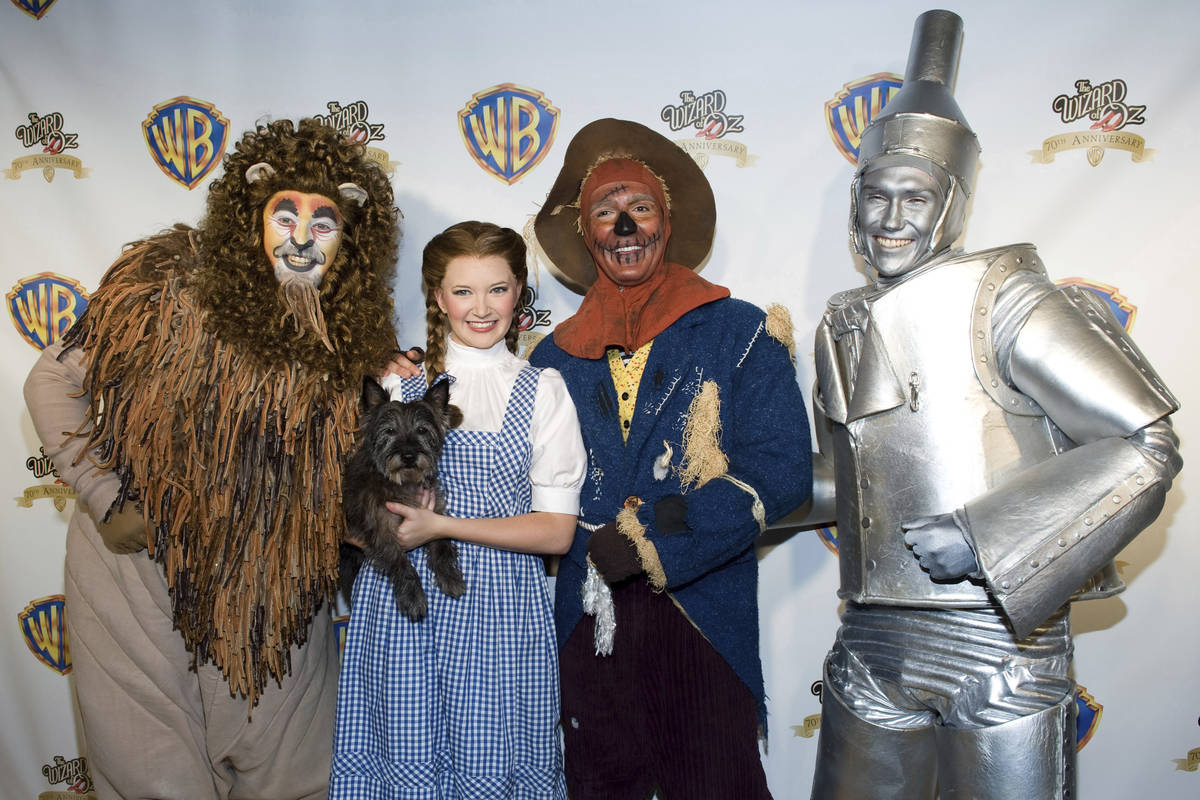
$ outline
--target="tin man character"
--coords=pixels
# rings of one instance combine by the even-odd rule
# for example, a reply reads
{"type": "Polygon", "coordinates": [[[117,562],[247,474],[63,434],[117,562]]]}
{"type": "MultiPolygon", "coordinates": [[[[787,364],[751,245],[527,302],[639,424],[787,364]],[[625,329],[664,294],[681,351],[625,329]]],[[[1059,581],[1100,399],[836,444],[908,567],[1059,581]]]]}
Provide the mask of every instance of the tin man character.
{"type": "Polygon", "coordinates": [[[816,334],[817,416],[823,463],[833,482],[816,480],[814,517],[836,495],[842,597],[846,602],[837,638],[826,663],[819,751],[812,796],[816,798],[1027,798],[1074,797],[1074,685],[1068,673],[1072,654],[1068,602],[1110,596],[1124,588],[1111,559],[1160,513],[1166,492],[1182,464],[1168,417],[1179,405],[1103,303],[1079,288],[1055,288],[1033,246],[1024,243],[967,254],[950,247],[961,232],[980,147],[952,95],[963,21],[948,11],[930,11],[918,18],[903,87],[864,132],[852,191],[851,234],[854,248],[877,274],[873,284],[834,295],[816,334]]]}

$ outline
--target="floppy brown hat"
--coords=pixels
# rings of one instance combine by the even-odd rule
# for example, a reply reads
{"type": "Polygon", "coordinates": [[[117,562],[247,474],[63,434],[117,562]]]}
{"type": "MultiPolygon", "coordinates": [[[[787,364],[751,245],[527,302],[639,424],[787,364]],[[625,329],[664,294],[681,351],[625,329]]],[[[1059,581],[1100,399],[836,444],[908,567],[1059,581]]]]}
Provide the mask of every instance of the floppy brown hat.
{"type": "Polygon", "coordinates": [[[578,229],[579,208],[575,206],[585,174],[602,156],[629,157],[642,162],[663,179],[670,197],[671,234],[665,254],[665,260],[697,269],[711,250],[716,218],[714,196],[703,171],[687,153],[662,135],[636,122],[605,118],[590,123],[579,130],[567,147],[563,165],[534,223],[535,236],[557,278],[574,291],[584,294],[596,278],[596,267],[578,229]]]}

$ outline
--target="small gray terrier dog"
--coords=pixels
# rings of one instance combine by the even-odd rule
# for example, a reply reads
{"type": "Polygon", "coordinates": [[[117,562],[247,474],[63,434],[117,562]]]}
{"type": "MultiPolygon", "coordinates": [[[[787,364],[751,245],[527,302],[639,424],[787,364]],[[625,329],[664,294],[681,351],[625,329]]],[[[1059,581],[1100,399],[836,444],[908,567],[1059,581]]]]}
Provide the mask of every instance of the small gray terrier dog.
{"type": "MultiPolygon", "coordinates": [[[[343,586],[364,560],[391,581],[398,611],[413,621],[423,620],[427,613],[427,601],[418,574],[394,534],[402,518],[385,507],[387,500],[419,508],[426,490],[434,493],[436,512],[444,513],[445,502],[437,481],[437,466],[442,450],[446,431],[461,424],[463,417],[460,409],[449,403],[449,381],[440,381],[428,389],[423,398],[405,403],[393,400],[373,378],[364,378],[362,438],[349,458],[343,478],[343,504],[349,535],[363,546],[359,554],[354,547],[343,547],[343,586]]],[[[466,591],[455,543],[449,539],[436,539],[424,545],[430,569],[441,592],[458,599],[466,591]]]]}

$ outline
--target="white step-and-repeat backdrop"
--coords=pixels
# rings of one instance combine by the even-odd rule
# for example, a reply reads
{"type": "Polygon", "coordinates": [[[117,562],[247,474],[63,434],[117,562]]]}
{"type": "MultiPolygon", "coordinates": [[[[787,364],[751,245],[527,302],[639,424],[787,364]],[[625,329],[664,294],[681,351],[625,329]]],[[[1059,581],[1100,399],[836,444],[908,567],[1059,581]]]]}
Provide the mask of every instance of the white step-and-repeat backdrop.
{"type": "MultiPolygon", "coordinates": [[[[259,119],[316,115],[365,143],[391,174],[405,226],[396,291],[396,325],[405,344],[424,338],[417,271],[421,249],[430,236],[461,219],[485,219],[522,229],[543,200],[573,132],[602,115],[634,119],[680,142],[703,164],[718,202],[717,238],[703,275],[758,305],[780,302],[792,310],[798,337],[798,378],[807,395],[813,379],[811,333],[831,293],[866,281],[847,245],[848,190],[860,130],[901,79],[915,17],[928,6],[908,0],[831,3],[702,0],[604,4],[557,0],[406,2],[399,0],[168,3],[154,0],[9,0],[0,5],[0,206],[9,242],[0,248],[0,285],[7,296],[0,404],[0,576],[0,795],[20,800],[87,795],[90,787],[73,709],[70,648],[64,633],[63,542],[74,499],[41,452],[21,396],[21,383],[41,349],[69,327],[123,244],[179,221],[196,222],[223,151],[259,119]]],[[[1200,216],[1199,7],[1190,0],[1141,2],[956,2],[966,28],[956,95],[984,148],[965,240],[970,250],[1019,241],[1036,242],[1053,278],[1080,282],[1108,299],[1185,408],[1175,418],[1187,458],[1195,430],[1197,249],[1192,239],[1200,216]]],[[[1073,611],[1080,710],[1080,795],[1086,798],[1200,797],[1200,579],[1196,464],[1182,472],[1159,520],[1119,556],[1129,590],[1119,598],[1079,605],[1073,611]]],[[[762,647],[771,723],[765,770],[776,798],[807,798],[821,706],[814,687],[838,621],[836,553],[829,532],[772,532],[761,547],[762,647]]],[[[542,333],[573,312],[579,299],[543,270],[533,284],[525,322],[542,333]]]]}

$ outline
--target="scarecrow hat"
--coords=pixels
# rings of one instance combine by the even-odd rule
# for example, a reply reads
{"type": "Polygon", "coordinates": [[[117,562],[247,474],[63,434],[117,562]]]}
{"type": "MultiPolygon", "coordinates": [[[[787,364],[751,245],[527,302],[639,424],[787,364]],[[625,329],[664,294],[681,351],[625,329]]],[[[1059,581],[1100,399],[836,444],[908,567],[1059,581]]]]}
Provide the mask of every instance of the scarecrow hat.
{"type": "Polygon", "coordinates": [[[579,229],[579,195],[584,178],[594,165],[610,158],[629,158],[643,163],[663,180],[670,205],[671,232],[664,259],[697,270],[711,249],[716,218],[714,196],[704,173],[692,158],[677,145],[655,131],[631,121],[606,118],[592,122],[580,129],[568,145],[563,166],[534,222],[535,237],[557,278],[574,291],[584,294],[596,279],[596,268],[579,229]]]}

